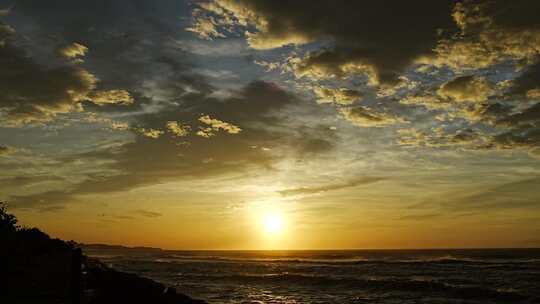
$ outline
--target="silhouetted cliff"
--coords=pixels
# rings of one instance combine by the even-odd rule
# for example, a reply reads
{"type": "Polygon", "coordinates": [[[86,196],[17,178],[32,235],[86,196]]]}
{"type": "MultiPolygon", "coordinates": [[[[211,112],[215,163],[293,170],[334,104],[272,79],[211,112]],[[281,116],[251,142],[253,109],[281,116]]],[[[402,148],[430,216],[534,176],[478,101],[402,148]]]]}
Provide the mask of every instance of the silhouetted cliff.
{"type": "Polygon", "coordinates": [[[0,303],[37,303],[44,304],[51,303],[114,304],[123,303],[136,304],[140,303],[165,304],[202,304],[206,302],[199,300],[195,300],[183,294],[177,294],[173,288],[168,288],[164,285],[136,275],[119,272],[105,266],[97,260],[85,257],[73,241],[69,243],[58,239],[52,239],[46,234],[35,228],[22,228],[17,225],[17,219],[6,211],[5,207],[0,202],[0,303]]]}

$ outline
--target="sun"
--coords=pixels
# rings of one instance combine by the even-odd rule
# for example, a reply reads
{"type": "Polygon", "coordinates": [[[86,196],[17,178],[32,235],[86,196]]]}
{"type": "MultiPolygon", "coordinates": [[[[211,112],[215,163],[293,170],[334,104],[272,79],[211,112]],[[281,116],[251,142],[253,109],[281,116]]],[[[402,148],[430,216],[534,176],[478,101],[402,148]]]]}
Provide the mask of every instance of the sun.
{"type": "Polygon", "coordinates": [[[277,215],[273,214],[271,215],[267,215],[264,220],[264,227],[266,231],[272,233],[277,233],[282,231],[283,225],[281,217],[277,215]]]}

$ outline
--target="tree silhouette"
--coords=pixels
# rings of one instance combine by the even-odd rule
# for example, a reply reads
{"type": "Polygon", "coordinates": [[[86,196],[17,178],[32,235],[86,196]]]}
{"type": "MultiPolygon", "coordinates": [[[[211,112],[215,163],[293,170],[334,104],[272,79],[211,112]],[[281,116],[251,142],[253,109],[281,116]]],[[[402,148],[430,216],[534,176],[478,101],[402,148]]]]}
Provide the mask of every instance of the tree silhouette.
{"type": "Polygon", "coordinates": [[[19,227],[17,224],[18,222],[17,218],[13,215],[8,213],[5,204],[6,203],[0,202],[0,231],[5,232],[16,232],[19,227]]]}

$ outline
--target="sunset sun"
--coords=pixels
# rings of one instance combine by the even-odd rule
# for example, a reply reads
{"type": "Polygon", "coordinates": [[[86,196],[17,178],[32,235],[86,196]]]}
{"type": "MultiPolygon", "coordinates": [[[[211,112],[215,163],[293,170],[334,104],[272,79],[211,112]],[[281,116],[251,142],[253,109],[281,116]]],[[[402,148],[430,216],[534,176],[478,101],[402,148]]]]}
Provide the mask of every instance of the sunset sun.
{"type": "Polygon", "coordinates": [[[270,233],[278,233],[282,231],[283,227],[282,219],[279,215],[271,214],[272,215],[267,215],[264,219],[263,223],[265,230],[266,231],[270,233]]]}

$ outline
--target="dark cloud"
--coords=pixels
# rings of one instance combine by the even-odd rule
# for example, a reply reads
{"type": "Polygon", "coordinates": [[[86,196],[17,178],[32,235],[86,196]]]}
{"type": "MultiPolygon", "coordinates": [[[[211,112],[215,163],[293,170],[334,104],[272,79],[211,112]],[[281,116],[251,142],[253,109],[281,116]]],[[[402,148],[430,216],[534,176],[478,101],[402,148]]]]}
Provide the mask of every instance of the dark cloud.
{"type": "Polygon", "coordinates": [[[494,92],[492,86],[485,78],[472,75],[464,76],[457,77],[443,84],[437,92],[441,97],[458,102],[482,102],[487,100],[494,92]]]}
{"type": "Polygon", "coordinates": [[[0,111],[4,112],[5,119],[12,123],[16,124],[37,121],[48,121],[58,113],[64,113],[74,110],[82,99],[86,99],[89,93],[94,89],[96,81],[94,76],[81,68],[74,66],[66,66],[51,68],[47,68],[39,65],[26,55],[24,51],[10,45],[0,46],[0,64],[2,68],[0,72],[0,111]]]}
{"type": "Polygon", "coordinates": [[[493,143],[495,147],[502,149],[516,149],[523,148],[527,149],[536,148],[540,147],[540,128],[527,126],[521,126],[523,127],[514,128],[509,131],[498,134],[493,137],[493,143]]]}
{"type": "Polygon", "coordinates": [[[536,123],[540,122],[540,103],[538,103],[517,113],[508,116],[499,120],[499,124],[500,123],[506,124],[512,126],[520,126],[529,125],[533,128],[535,127],[536,123]]]}
{"type": "Polygon", "coordinates": [[[539,24],[533,12],[539,9],[538,1],[526,0],[509,2],[504,0],[486,1],[456,1],[452,15],[462,34],[454,36],[450,39],[444,39],[440,41],[436,49],[438,55],[433,62],[438,66],[444,65],[459,71],[490,67],[496,64],[511,60],[526,65],[536,62],[539,50],[537,41],[540,37],[539,24]]]}
{"type": "Polygon", "coordinates": [[[61,210],[64,206],[77,200],[74,196],[66,192],[69,190],[54,190],[48,191],[41,193],[29,195],[18,195],[9,197],[10,207],[17,209],[22,209],[45,210],[61,210]]]}
{"type": "Polygon", "coordinates": [[[462,20],[466,26],[471,27],[475,25],[484,26],[486,22],[491,22],[490,26],[512,30],[527,30],[540,28],[540,23],[535,12],[540,9],[540,2],[533,0],[522,0],[511,3],[505,0],[473,1],[463,1],[462,9],[457,10],[465,13],[462,20]],[[487,20],[481,20],[480,16],[490,18],[487,20]]]}
{"type": "Polygon", "coordinates": [[[187,4],[182,1],[167,0],[156,2],[133,0],[108,1],[54,0],[46,5],[32,0],[21,0],[11,9],[9,17],[14,27],[21,24],[20,36],[18,44],[25,45],[26,52],[40,55],[39,63],[58,60],[50,57],[58,55],[58,51],[77,45],[87,48],[83,60],[77,65],[88,71],[100,81],[95,83],[97,90],[106,91],[122,89],[129,91],[135,102],[121,107],[102,103],[98,105],[91,103],[82,103],[88,111],[99,112],[132,112],[141,111],[144,106],[158,102],[150,98],[155,90],[164,93],[169,102],[174,102],[187,90],[209,91],[210,87],[205,80],[191,72],[192,67],[191,60],[187,53],[175,46],[175,41],[185,35],[181,29],[182,19],[178,17],[187,9],[187,4]],[[42,54],[47,54],[45,60],[42,54]]]}
{"type": "Polygon", "coordinates": [[[8,25],[1,22],[0,23],[0,46],[4,45],[7,39],[8,38],[15,32],[13,28],[8,25]]]}
{"type": "MultiPolygon", "coordinates": [[[[30,123],[51,121],[59,114],[82,110],[82,102],[87,101],[92,102],[97,105],[107,104],[112,105],[120,103],[130,104],[134,101],[128,92],[124,90],[96,90],[98,78],[75,62],[64,62],[57,58],[57,62],[47,64],[38,62],[26,48],[20,47],[15,39],[10,39],[0,44],[0,63],[3,67],[0,71],[0,114],[3,119],[2,125],[15,126],[30,123]]],[[[56,57],[62,57],[59,53],[56,57]]]]}
{"type": "Polygon", "coordinates": [[[322,138],[314,138],[309,135],[304,138],[300,139],[297,143],[299,145],[298,149],[301,156],[308,156],[312,154],[317,154],[327,152],[334,148],[334,142],[328,139],[322,138]]]}
{"type": "MultiPolygon", "coordinates": [[[[63,178],[58,176],[40,175],[20,175],[22,176],[17,176],[4,178],[0,178],[0,189],[8,189],[18,187],[23,187],[35,184],[46,182],[60,182],[66,180],[63,178]]],[[[1,152],[1,146],[0,149],[1,152]]]]}
{"type": "Polygon", "coordinates": [[[158,3],[140,0],[120,0],[116,1],[98,0],[91,1],[77,0],[51,0],[46,3],[32,0],[18,0],[10,11],[10,14],[26,16],[35,22],[64,37],[69,41],[79,41],[86,45],[86,40],[94,38],[104,33],[111,34],[119,33],[118,38],[130,39],[139,37],[149,31],[160,33],[172,34],[177,25],[173,23],[179,13],[186,5],[180,1],[163,0],[158,3]]]}
{"type": "Polygon", "coordinates": [[[225,99],[218,99],[206,94],[196,93],[185,95],[180,104],[170,106],[159,112],[140,115],[134,123],[138,128],[149,130],[165,130],[168,122],[173,121],[190,126],[190,133],[180,137],[174,134],[164,132],[155,138],[148,137],[135,131],[135,141],[106,150],[94,151],[62,158],[63,162],[106,160],[112,162],[107,168],[120,174],[112,176],[89,176],[87,180],[64,191],[44,193],[44,199],[39,195],[27,197],[15,197],[13,203],[31,205],[53,203],[57,197],[61,205],[79,195],[122,191],[147,185],[191,179],[203,179],[227,174],[239,177],[252,169],[259,173],[265,170],[273,170],[273,164],[288,156],[292,153],[304,157],[312,157],[318,154],[328,152],[332,147],[330,133],[321,128],[296,130],[291,130],[284,122],[289,118],[285,114],[285,108],[299,106],[304,100],[272,83],[258,81],[251,83],[234,93],[232,97],[225,99]],[[220,132],[209,138],[199,136],[195,131],[208,126],[199,120],[203,114],[241,127],[241,132],[236,133],[220,132]]]}
{"type": "Polygon", "coordinates": [[[364,106],[358,106],[356,107],[346,108],[342,108],[341,112],[344,118],[351,122],[353,124],[360,127],[379,127],[401,123],[407,123],[404,119],[394,114],[389,113],[386,111],[377,110],[364,106]]]}
{"type": "MultiPolygon", "coordinates": [[[[395,84],[398,80],[398,76],[417,58],[430,55],[439,38],[438,32],[442,30],[453,30],[455,26],[451,16],[451,11],[454,1],[378,1],[362,2],[342,0],[338,1],[294,1],[285,3],[268,0],[240,1],[217,0],[201,6],[210,12],[219,15],[225,7],[221,17],[227,17],[227,12],[241,20],[237,25],[246,20],[255,27],[256,31],[247,36],[248,42],[252,47],[261,49],[278,47],[291,43],[302,44],[314,41],[332,41],[332,46],[313,52],[298,65],[299,72],[303,73],[315,70],[327,75],[344,76],[349,73],[366,72],[371,75],[374,82],[385,84],[395,84]]],[[[223,29],[215,29],[203,18],[196,18],[192,30],[204,37],[220,37],[223,29]]],[[[217,20],[217,24],[230,25],[231,19],[217,20]]]]}
{"type": "Polygon", "coordinates": [[[492,137],[481,130],[468,127],[457,127],[446,128],[442,126],[441,127],[433,128],[426,130],[418,130],[414,128],[404,129],[398,130],[399,137],[397,142],[401,145],[408,146],[438,148],[458,148],[461,150],[470,150],[468,151],[489,149],[493,148],[492,137]]]}
{"type": "Polygon", "coordinates": [[[92,155],[96,157],[103,157],[115,160],[114,168],[126,174],[104,181],[90,181],[81,186],[81,191],[117,191],[121,189],[134,187],[145,184],[177,179],[180,175],[183,178],[212,176],[232,172],[241,172],[251,167],[270,168],[273,160],[278,156],[271,152],[252,148],[257,147],[279,148],[287,134],[280,125],[281,119],[278,112],[284,107],[300,102],[298,98],[271,83],[255,82],[248,85],[233,97],[223,100],[197,94],[186,96],[182,104],[154,114],[149,114],[139,117],[137,124],[144,128],[163,129],[167,121],[175,121],[191,127],[192,131],[189,135],[182,137],[173,136],[168,134],[155,139],[137,135],[135,142],[126,144],[118,150],[92,155]],[[235,135],[224,132],[210,138],[198,136],[195,131],[206,126],[198,120],[203,114],[238,126],[243,130],[235,135]]]}
{"type": "Polygon", "coordinates": [[[536,104],[531,106],[513,114],[507,114],[499,117],[496,124],[507,129],[492,137],[492,146],[501,149],[526,149],[530,150],[532,156],[536,155],[538,147],[540,147],[540,104],[536,104]]]}
{"type": "Polygon", "coordinates": [[[522,74],[515,79],[511,88],[510,94],[519,96],[520,97],[528,97],[532,99],[540,99],[540,62],[531,66],[525,68],[522,74]]]}
{"type": "Polygon", "coordinates": [[[338,190],[355,187],[359,186],[373,183],[381,181],[387,179],[380,177],[362,177],[350,181],[339,183],[330,184],[319,186],[294,188],[277,191],[283,196],[288,196],[305,195],[321,193],[325,192],[338,190]]]}
{"type": "Polygon", "coordinates": [[[457,133],[451,135],[449,141],[453,143],[456,143],[471,142],[477,139],[479,135],[478,133],[471,129],[463,129],[465,130],[460,130],[456,132],[457,133]]]}

